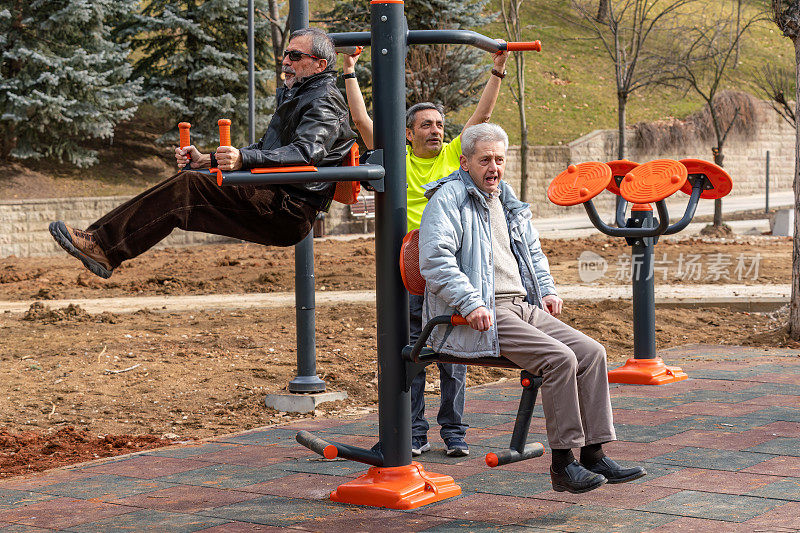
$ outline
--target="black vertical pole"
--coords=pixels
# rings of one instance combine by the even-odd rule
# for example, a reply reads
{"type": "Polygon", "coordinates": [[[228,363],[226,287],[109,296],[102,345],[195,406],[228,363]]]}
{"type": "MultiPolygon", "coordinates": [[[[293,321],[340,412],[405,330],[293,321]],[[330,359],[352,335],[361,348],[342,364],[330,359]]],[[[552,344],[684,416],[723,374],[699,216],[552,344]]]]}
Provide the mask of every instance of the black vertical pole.
{"type": "MultiPolygon", "coordinates": [[[[633,353],[635,359],[656,359],[654,282],[653,261],[655,238],[646,238],[636,238],[632,246],[632,288],[634,343],[633,353]]],[[[632,214],[632,227],[654,227],[654,221],[652,211],[644,211],[634,210],[632,214]]]]}
{"type": "Polygon", "coordinates": [[[248,55],[248,107],[249,143],[251,144],[255,143],[255,86],[254,63],[254,0],[248,0],[248,33],[247,37],[248,55]]]}
{"type": "MultiPolygon", "coordinates": [[[[326,390],[325,382],[316,375],[315,340],[315,296],[313,238],[313,227],[308,236],[295,246],[295,285],[296,307],[297,363],[297,375],[288,385],[288,391],[298,393],[321,392],[326,390]]],[[[309,13],[307,0],[290,0],[289,25],[291,31],[308,27],[309,13]]]]}
{"type": "Polygon", "coordinates": [[[401,350],[407,342],[409,333],[409,319],[408,300],[402,281],[398,263],[400,245],[407,229],[405,162],[405,86],[406,28],[403,3],[373,0],[371,7],[371,51],[373,74],[373,98],[381,104],[375,107],[375,147],[384,150],[385,192],[376,193],[376,274],[379,422],[380,439],[383,449],[385,467],[405,466],[411,464],[411,434],[410,393],[403,390],[405,366],[401,357],[401,350]]]}

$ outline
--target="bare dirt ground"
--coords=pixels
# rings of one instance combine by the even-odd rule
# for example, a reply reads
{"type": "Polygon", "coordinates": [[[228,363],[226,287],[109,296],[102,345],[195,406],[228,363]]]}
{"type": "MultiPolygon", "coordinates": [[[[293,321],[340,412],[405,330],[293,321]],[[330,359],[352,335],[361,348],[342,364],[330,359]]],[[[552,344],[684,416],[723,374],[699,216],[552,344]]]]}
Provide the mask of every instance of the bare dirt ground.
{"type": "MultiPolygon", "coordinates": [[[[0,455],[0,475],[12,475],[101,456],[167,444],[176,439],[197,438],[288,421],[299,417],[263,408],[264,393],[282,391],[295,374],[294,308],[170,313],[144,309],[130,314],[89,314],[76,305],[52,310],[46,300],[163,294],[200,294],[285,291],[293,289],[293,250],[245,244],[233,244],[153,251],[122,266],[109,281],[92,276],[67,254],[52,257],[0,259],[0,300],[39,299],[25,314],[0,314],[1,376],[5,391],[0,397],[0,455]]],[[[376,408],[376,324],[373,306],[342,304],[317,308],[317,371],[332,390],[346,390],[350,399],[325,406],[313,416],[354,416],[376,408]]],[[[788,239],[749,237],[736,239],[691,239],[658,243],[657,258],[666,253],[665,283],[790,283],[791,243],[788,239]],[[677,271],[680,256],[696,255],[707,270],[697,279],[677,271]],[[758,272],[746,279],[735,280],[736,257],[760,257],[758,272]],[[732,258],[727,279],[707,279],[709,266],[720,255],[732,258]]],[[[694,343],[790,346],[781,328],[786,317],[738,312],[720,308],[665,310],[657,313],[658,348],[694,343]]],[[[316,242],[317,290],[374,289],[374,240],[363,239],[316,242]]],[[[607,301],[591,304],[568,302],[562,319],[606,344],[611,362],[621,362],[631,355],[631,302],[607,301]]],[[[609,272],[597,284],[617,284],[613,265],[631,250],[617,239],[594,238],[543,242],[558,283],[580,283],[576,259],[586,250],[602,255],[609,262],[609,272]]],[[[473,367],[469,372],[469,385],[515,376],[514,372],[473,367]]],[[[430,386],[436,388],[436,373],[429,373],[430,386]]]]}

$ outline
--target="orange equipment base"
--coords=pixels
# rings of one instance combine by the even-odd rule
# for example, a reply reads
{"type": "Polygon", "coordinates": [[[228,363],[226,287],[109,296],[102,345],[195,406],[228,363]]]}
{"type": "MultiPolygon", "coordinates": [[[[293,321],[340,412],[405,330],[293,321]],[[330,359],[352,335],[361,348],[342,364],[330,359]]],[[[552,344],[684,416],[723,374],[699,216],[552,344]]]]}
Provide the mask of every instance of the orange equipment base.
{"type": "Polygon", "coordinates": [[[337,502],[405,510],[411,509],[460,495],[461,489],[450,476],[432,473],[426,473],[421,464],[412,461],[411,465],[395,467],[370,467],[366,474],[340,486],[330,494],[330,499],[337,502]]]}
{"type": "Polygon", "coordinates": [[[608,379],[609,383],[617,383],[647,385],[661,385],[684,380],[689,377],[680,367],[666,366],[661,358],[649,359],[640,359],[630,358],[623,366],[608,372],[608,379]]]}

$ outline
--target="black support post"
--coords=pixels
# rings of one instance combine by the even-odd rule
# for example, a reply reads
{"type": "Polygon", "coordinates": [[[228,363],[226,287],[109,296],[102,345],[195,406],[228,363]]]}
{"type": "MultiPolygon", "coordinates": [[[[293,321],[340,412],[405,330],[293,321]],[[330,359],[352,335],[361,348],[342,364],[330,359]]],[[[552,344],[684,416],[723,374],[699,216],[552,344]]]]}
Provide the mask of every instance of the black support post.
{"type": "Polygon", "coordinates": [[[410,393],[403,390],[405,367],[401,352],[408,341],[409,329],[409,314],[407,293],[404,288],[398,264],[401,243],[407,228],[405,144],[405,86],[406,28],[403,3],[372,3],[371,8],[373,94],[375,101],[381,104],[375,106],[375,146],[384,150],[385,192],[376,192],[376,273],[379,421],[379,435],[383,448],[384,466],[393,467],[411,464],[411,432],[410,393]]]}
{"type": "MultiPolygon", "coordinates": [[[[306,238],[295,246],[295,286],[296,308],[297,352],[297,375],[288,385],[288,391],[299,393],[322,392],[326,390],[326,384],[316,374],[315,333],[315,297],[313,239],[313,229],[306,238]]],[[[308,27],[309,13],[307,0],[290,0],[289,25],[291,31],[308,27]]]]}
{"type": "MultiPolygon", "coordinates": [[[[631,260],[632,272],[632,288],[634,343],[633,354],[635,359],[656,359],[655,324],[654,274],[653,270],[654,238],[650,237],[633,239],[631,260]]],[[[652,211],[636,210],[632,212],[631,227],[646,228],[654,226],[652,211]]]]}

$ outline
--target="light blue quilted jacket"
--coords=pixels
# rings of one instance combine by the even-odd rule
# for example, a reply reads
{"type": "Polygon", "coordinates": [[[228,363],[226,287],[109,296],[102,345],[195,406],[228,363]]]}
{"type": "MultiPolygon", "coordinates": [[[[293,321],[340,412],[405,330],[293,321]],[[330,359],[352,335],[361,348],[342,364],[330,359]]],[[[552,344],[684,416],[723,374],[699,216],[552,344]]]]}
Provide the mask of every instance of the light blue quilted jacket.
{"type": "MultiPolygon", "coordinates": [[[[423,323],[434,316],[455,313],[465,316],[480,306],[486,306],[492,313],[492,325],[489,331],[479,332],[467,326],[438,326],[428,341],[434,350],[460,357],[470,358],[499,355],[494,304],[494,277],[491,228],[485,193],[476,187],[468,173],[460,169],[449,175],[425,186],[428,203],[422,215],[419,244],[421,274],[427,280],[423,310],[423,323]]],[[[529,205],[518,200],[509,185],[500,181],[499,192],[508,224],[512,251],[517,260],[529,303],[542,307],[542,297],[556,292],[548,261],[541,248],[537,229],[533,227],[529,205]]]]}

